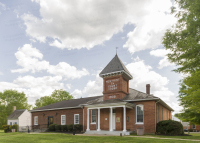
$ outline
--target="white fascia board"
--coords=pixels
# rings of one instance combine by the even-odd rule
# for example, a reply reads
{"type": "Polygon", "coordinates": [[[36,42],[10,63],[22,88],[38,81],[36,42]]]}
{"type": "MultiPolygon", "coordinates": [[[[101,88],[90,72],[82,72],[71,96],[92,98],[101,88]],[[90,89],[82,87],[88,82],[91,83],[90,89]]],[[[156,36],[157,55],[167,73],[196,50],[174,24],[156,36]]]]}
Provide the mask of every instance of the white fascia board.
{"type": "Polygon", "coordinates": [[[131,109],[136,105],[130,103],[124,102],[118,102],[120,103],[115,103],[103,104],[99,104],[84,106],[88,108],[94,108],[92,109],[96,108],[94,109],[103,108],[118,107],[124,107],[124,106],[128,108],[132,108],[131,109]]]}
{"type": "Polygon", "coordinates": [[[82,108],[79,106],[74,106],[76,107],[72,107],[60,108],[54,108],[50,109],[36,110],[30,110],[30,112],[34,112],[43,111],[47,111],[51,110],[49,111],[54,110],[68,109],[77,108],[82,108]]]}

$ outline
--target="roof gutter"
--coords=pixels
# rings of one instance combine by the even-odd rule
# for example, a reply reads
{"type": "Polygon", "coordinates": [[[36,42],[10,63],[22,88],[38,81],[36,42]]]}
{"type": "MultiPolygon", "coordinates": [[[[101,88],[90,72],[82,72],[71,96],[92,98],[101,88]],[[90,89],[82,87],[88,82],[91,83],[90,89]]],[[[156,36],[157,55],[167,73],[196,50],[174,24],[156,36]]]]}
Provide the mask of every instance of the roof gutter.
{"type": "Polygon", "coordinates": [[[39,110],[30,110],[30,112],[34,112],[43,111],[55,110],[66,109],[79,108],[81,108],[81,106],[74,106],[76,107],[72,107],[58,108],[47,109],[39,110]]]}

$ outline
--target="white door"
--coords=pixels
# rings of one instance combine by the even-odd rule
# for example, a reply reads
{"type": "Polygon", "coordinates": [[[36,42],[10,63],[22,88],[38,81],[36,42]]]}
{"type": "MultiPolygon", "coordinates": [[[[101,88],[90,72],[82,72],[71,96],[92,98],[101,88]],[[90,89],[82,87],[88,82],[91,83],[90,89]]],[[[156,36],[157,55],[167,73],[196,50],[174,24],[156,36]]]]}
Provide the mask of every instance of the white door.
{"type": "Polygon", "coordinates": [[[113,113],[112,122],[112,126],[114,131],[116,129],[115,126],[116,126],[115,121],[115,113],[113,113]]]}

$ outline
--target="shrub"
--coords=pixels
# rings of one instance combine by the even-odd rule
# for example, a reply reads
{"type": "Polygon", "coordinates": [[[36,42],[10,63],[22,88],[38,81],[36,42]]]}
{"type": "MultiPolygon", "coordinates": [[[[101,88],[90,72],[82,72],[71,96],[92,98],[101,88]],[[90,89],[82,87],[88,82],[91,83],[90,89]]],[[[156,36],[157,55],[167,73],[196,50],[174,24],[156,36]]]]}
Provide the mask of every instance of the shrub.
{"type": "Polygon", "coordinates": [[[156,133],[157,132],[159,134],[174,135],[182,135],[184,134],[183,127],[183,126],[180,122],[171,120],[163,120],[165,121],[161,121],[157,123],[156,133]]]}
{"type": "Polygon", "coordinates": [[[80,124],[76,124],[75,126],[74,124],[74,129],[77,131],[82,131],[83,126],[80,124]]]}
{"type": "Polygon", "coordinates": [[[55,128],[55,130],[58,131],[62,130],[61,129],[61,125],[57,125],[56,123],[55,128]]]}
{"type": "Polygon", "coordinates": [[[2,127],[5,133],[10,132],[11,132],[11,130],[12,126],[10,125],[3,125],[2,127]]]}
{"type": "Polygon", "coordinates": [[[67,131],[68,129],[67,130],[67,125],[61,125],[61,130],[63,131],[67,131]]]}
{"type": "Polygon", "coordinates": [[[189,132],[193,132],[193,129],[188,129],[189,132]]]}
{"type": "Polygon", "coordinates": [[[18,130],[18,126],[19,125],[15,124],[13,126],[12,124],[12,129],[15,129],[15,132],[19,131],[18,130]]]}
{"type": "Polygon", "coordinates": [[[71,125],[67,125],[68,132],[69,131],[73,131],[73,124],[69,124],[71,125]]]}
{"type": "Polygon", "coordinates": [[[57,124],[53,124],[49,125],[49,131],[55,131],[55,125],[57,124]]]}

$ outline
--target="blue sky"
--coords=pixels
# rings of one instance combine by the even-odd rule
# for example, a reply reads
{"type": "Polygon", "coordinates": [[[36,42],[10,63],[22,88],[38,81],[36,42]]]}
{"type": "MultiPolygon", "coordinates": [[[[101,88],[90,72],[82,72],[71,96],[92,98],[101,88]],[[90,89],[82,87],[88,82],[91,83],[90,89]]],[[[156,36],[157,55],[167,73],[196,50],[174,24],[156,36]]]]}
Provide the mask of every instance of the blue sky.
{"type": "Polygon", "coordinates": [[[174,4],[169,0],[146,0],[142,1],[132,0],[117,0],[113,1],[101,0],[80,0],[71,1],[59,0],[54,1],[52,0],[30,0],[26,1],[22,0],[12,0],[10,1],[0,0],[0,59],[1,63],[0,70],[0,91],[7,89],[13,89],[25,92],[28,97],[29,104],[34,104],[35,100],[43,96],[50,95],[54,89],[63,89],[68,91],[76,98],[100,95],[102,94],[102,80],[98,75],[100,72],[116,54],[116,47],[118,47],[118,56],[124,63],[133,76],[133,80],[130,81],[130,87],[145,92],[146,84],[151,84],[151,93],[162,99],[178,112],[182,109],[178,105],[177,97],[179,88],[178,83],[182,76],[172,71],[176,67],[167,60],[166,54],[170,52],[166,50],[161,43],[162,38],[166,30],[172,26],[176,21],[173,15],[170,15],[170,7],[174,4]]]}

